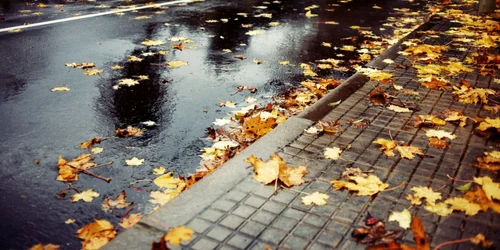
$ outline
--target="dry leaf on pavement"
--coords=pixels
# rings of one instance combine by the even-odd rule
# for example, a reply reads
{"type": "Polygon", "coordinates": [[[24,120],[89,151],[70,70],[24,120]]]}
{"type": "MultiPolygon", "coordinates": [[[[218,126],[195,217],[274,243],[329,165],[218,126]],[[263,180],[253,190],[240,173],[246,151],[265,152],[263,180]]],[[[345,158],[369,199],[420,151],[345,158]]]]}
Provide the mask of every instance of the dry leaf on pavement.
{"type": "Polygon", "coordinates": [[[91,158],[91,154],[83,154],[69,162],[60,156],[59,157],[57,165],[59,170],[58,171],[59,175],[57,176],[57,180],[65,182],[78,180],[78,173],[81,171],[87,170],[97,165],[93,162],[93,158],[91,158]]]}
{"type": "Polygon", "coordinates": [[[128,217],[123,219],[121,223],[119,223],[120,226],[126,229],[127,229],[133,226],[141,220],[142,216],[142,214],[140,213],[133,213],[135,214],[130,214],[128,217]]]}
{"type": "Polygon", "coordinates": [[[166,241],[175,246],[179,246],[181,241],[190,241],[194,232],[192,229],[184,226],[177,226],[171,230],[164,236],[165,240],[166,241]]]}
{"type": "Polygon", "coordinates": [[[159,187],[162,188],[166,188],[175,189],[181,180],[179,177],[173,177],[173,172],[169,172],[169,173],[162,175],[156,178],[155,178],[153,182],[159,187]]]}
{"type": "Polygon", "coordinates": [[[358,192],[357,195],[360,196],[369,196],[377,193],[386,189],[389,185],[381,182],[377,176],[372,175],[368,175],[366,178],[361,176],[348,176],[349,181],[339,180],[333,180],[329,182],[334,186],[335,190],[340,190],[338,189],[346,188],[350,191],[358,192]]]}
{"type": "Polygon", "coordinates": [[[325,148],[324,155],[326,159],[330,159],[337,160],[340,158],[340,153],[341,155],[342,151],[340,148],[336,147],[328,148],[329,147],[325,148]]]}
{"type": "Polygon", "coordinates": [[[117,136],[123,137],[127,137],[136,136],[134,137],[140,136],[143,134],[143,130],[142,129],[130,126],[126,127],[128,128],[122,129],[116,129],[116,131],[115,132],[117,136]]]}
{"type": "Polygon", "coordinates": [[[105,220],[96,219],[95,221],[88,224],[77,231],[77,238],[83,239],[82,246],[82,250],[93,250],[101,248],[105,245],[117,235],[115,229],[111,223],[105,220]]]}
{"type": "Polygon", "coordinates": [[[105,197],[105,198],[102,205],[102,210],[106,212],[112,209],[112,208],[116,208],[121,209],[129,206],[133,203],[131,202],[127,202],[126,199],[126,192],[123,190],[117,197],[115,200],[113,200],[109,197],[105,197]]]}
{"type": "Polygon", "coordinates": [[[330,197],[326,194],[317,192],[315,192],[313,193],[301,198],[303,204],[308,205],[314,204],[317,205],[325,205],[328,203],[324,200],[329,198],[330,197]]]}
{"type": "Polygon", "coordinates": [[[59,250],[60,248],[60,246],[58,245],[50,244],[50,243],[45,245],[39,244],[35,245],[28,249],[31,250],[59,250]]]}
{"type": "Polygon", "coordinates": [[[433,191],[432,188],[417,186],[418,187],[413,187],[411,190],[415,193],[413,194],[407,194],[406,199],[410,200],[413,205],[418,205],[422,204],[422,199],[424,198],[426,199],[428,204],[435,204],[436,201],[442,199],[441,193],[433,191]]]}
{"type": "Polygon", "coordinates": [[[254,178],[261,183],[268,184],[278,179],[282,181],[288,187],[300,185],[306,181],[302,177],[307,174],[307,170],[305,166],[293,167],[288,167],[286,163],[276,152],[275,154],[271,155],[269,162],[264,162],[263,160],[258,158],[253,155],[247,158],[245,161],[252,164],[254,168],[255,172],[254,178]]]}
{"type": "Polygon", "coordinates": [[[482,169],[486,169],[490,170],[494,172],[500,170],[500,151],[496,151],[484,152],[484,156],[480,156],[476,158],[476,159],[478,163],[476,164],[471,164],[471,165],[482,169]]]}
{"type": "Polygon", "coordinates": [[[410,212],[406,209],[402,210],[404,211],[398,212],[393,211],[389,216],[388,221],[397,221],[399,224],[399,226],[405,229],[409,228],[412,220],[410,212]]]}
{"type": "Polygon", "coordinates": [[[145,159],[138,159],[137,157],[133,157],[133,158],[126,160],[125,161],[128,166],[137,166],[142,165],[145,159]]]}
{"type": "Polygon", "coordinates": [[[94,198],[99,196],[99,193],[96,192],[91,189],[89,189],[80,193],[74,194],[72,197],[72,201],[75,202],[82,200],[86,202],[92,202],[94,198]]]}

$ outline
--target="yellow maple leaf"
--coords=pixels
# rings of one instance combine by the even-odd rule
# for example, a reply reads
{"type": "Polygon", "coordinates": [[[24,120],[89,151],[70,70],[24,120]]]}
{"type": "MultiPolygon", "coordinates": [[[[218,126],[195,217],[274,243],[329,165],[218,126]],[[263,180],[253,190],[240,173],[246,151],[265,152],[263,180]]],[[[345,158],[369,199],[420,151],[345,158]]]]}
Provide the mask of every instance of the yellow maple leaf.
{"type": "Polygon", "coordinates": [[[339,180],[334,180],[329,182],[334,186],[335,190],[340,190],[338,189],[346,188],[350,191],[356,191],[358,196],[369,196],[377,193],[386,189],[389,185],[381,182],[377,176],[372,175],[368,175],[368,177],[356,176],[349,176],[349,181],[339,180]]]}
{"type": "Polygon", "coordinates": [[[491,200],[495,199],[500,200],[500,183],[493,182],[493,180],[488,176],[483,176],[481,177],[474,177],[474,181],[481,186],[486,196],[489,200],[491,200]]]}
{"type": "Polygon", "coordinates": [[[84,240],[82,243],[82,249],[87,250],[92,250],[99,249],[106,244],[116,236],[116,232],[115,229],[111,223],[105,220],[96,219],[96,220],[77,230],[77,237],[84,240]]]}
{"type": "Polygon", "coordinates": [[[190,241],[194,232],[192,229],[184,226],[177,226],[168,232],[164,237],[165,241],[166,241],[175,246],[179,246],[181,241],[190,241]]]}
{"type": "Polygon", "coordinates": [[[487,104],[488,102],[488,95],[492,95],[496,93],[496,91],[491,89],[479,88],[475,88],[469,87],[465,85],[463,85],[459,87],[453,86],[454,91],[453,92],[454,97],[457,98],[460,103],[467,104],[476,104],[479,102],[482,104],[487,104]]]}
{"type": "Polygon", "coordinates": [[[268,117],[267,119],[263,119],[261,118],[261,114],[260,113],[257,115],[246,118],[244,118],[243,123],[243,129],[246,135],[250,137],[257,138],[266,134],[272,130],[277,124],[276,123],[276,118],[272,117],[268,117]]]}
{"type": "Polygon", "coordinates": [[[169,173],[162,175],[154,179],[154,181],[153,181],[158,187],[163,188],[172,188],[170,189],[176,188],[180,180],[181,182],[180,178],[174,178],[173,176],[173,172],[169,172],[169,173]]]}
{"type": "Polygon", "coordinates": [[[149,201],[154,204],[164,205],[165,204],[180,194],[180,191],[176,190],[167,190],[163,192],[159,191],[152,191],[150,194],[151,199],[149,201]]]}
{"type": "Polygon", "coordinates": [[[93,147],[91,150],[92,154],[98,154],[102,153],[104,149],[100,147],[93,147]]]}
{"type": "Polygon", "coordinates": [[[497,203],[487,198],[485,193],[483,189],[478,187],[475,191],[468,191],[463,197],[473,203],[480,205],[482,211],[486,211],[491,208],[494,212],[499,213],[500,213],[500,203],[497,203]]]}
{"type": "Polygon", "coordinates": [[[486,33],[483,33],[481,39],[475,41],[474,44],[475,45],[481,47],[489,48],[497,46],[494,39],[486,33]]]}
{"type": "Polygon", "coordinates": [[[138,159],[137,157],[133,157],[133,158],[125,160],[126,164],[129,166],[137,166],[142,165],[145,159],[138,159]]]}
{"type": "Polygon", "coordinates": [[[418,187],[414,187],[411,189],[414,193],[413,195],[409,194],[408,194],[406,198],[411,201],[411,203],[415,205],[419,205],[422,203],[421,199],[426,198],[428,204],[435,204],[436,201],[442,199],[441,193],[433,191],[432,188],[417,186],[418,187]]]}
{"type": "Polygon", "coordinates": [[[302,178],[307,172],[306,166],[300,166],[295,168],[287,166],[283,159],[276,153],[271,155],[270,159],[267,163],[251,154],[245,161],[252,164],[256,173],[254,176],[255,179],[261,183],[268,184],[278,179],[282,181],[283,183],[289,187],[291,186],[300,185],[306,181],[302,178]]]}
{"type": "Polygon", "coordinates": [[[481,206],[477,204],[473,203],[471,203],[468,199],[460,197],[454,197],[448,199],[443,202],[450,205],[451,205],[451,209],[455,210],[464,211],[468,216],[472,216],[476,214],[481,210],[481,206]]]}
{"type": "Polygon", "coordinates": [[[476,128],[476,130],[479,130],[483,134],[486,136],[490,136],[490,130],[492,134],[499,134],[500,132],[500,117],[498,117],[494,119],[487,117],[482,121],[479,124],[476,128]]]}
{"type": "Polygon", "coordinates": [[[133,213],[135,214],[130,214],[129,217],[123,219],[119,224],[122,227],[126,229],[131,227],[138,223],[141,219],[142,218],[142,214],[140,213],[133,213]]]}
{"type": "Polygon", "coordinates": [[[453,209],[449,208],[447,204],[443,202],[438,203],[434,204],[427,203],[427,205],[423,208],[430,212],[434,213],[440,216],[446,216],[450,215],[453,211],[453,209]]]}
{"type": "Polygon", "coordinates": [[[397,145],[395,149],[399,152],[402,158],[413,159],[415,155],[416,154],[420,155],[424,155],[421,149],[415,146],[401,146],[397,145]]]}
{"type": "Polygon", "coordinates": [[[468,68],[465,66],[460,62],[446,62],[449,64],[443,69],[445,69],[451,73],[453,76],[453,74],[457,74],[461,72],[471,72],[475,70],[468,68]]]}
{"type": "Polygon", "coordinates": [[[414,124],[415,127],[422,126],[444,126],[446,123],[446,121],[439,118],[434,115],[418,115],[418,117],[414,124]]]}
{"type": "Polygon", "coordinates": [[[98,75],[104,72],[103,70],[97,69],[85,69],[83,73],[85,75],[91,76],[96,75],[98,75]]]}
{"type": "Polygon", "coordinates": [[[440,139],[444,138],[448,138],[451,140],[455,139],[456,137],[456,136],[449,132],[442,130],[437,130],[431,129],[427,131],[426,134],[427,137],[435,137],[440,139]]]}
{"type": "Polygon", "coordinates": [[[325,205],[328,203],[324,200],[329,198],[330,197],[326,194],[317,192],[315,192],[313,193],[301,198],[303,204],[308,205],[314,204],[317,205],[325,205]]]}
{"type": "Polygon", "coordinates": [[[325,158],[329,159],[338,160],[342,151],[340,148],[336,147],[328,148],[329,147],[325,148],[324,154],[325,158]]]}
{"type": "Polygon", "coordinates": [[[97,165],[93,162],[93,158],[91,158],[91,154],[83,154],[69,162],[60,156],[59,157],[57,165],[58,165],[58,171],[59,175],[57,176],[57,180],[65,182],[78,180],[78,174],[79,172],[96,166],[97,165]]]}
{"type": "Polygon", "coordinates": [[[488,152],[484,152],[484,156],[477,157],[476,159],[478,163],[479,164],[474,164],[472,165],[480,168],[490,170],[494,172],[500,170],[500,151],[492,151],[488,152]]]}
{"type": "Polygon", "coordinates": [[[65,221],[65,224],[72,224],[76,222],[76,220],[74,219],[70,219],[72,218],[68,219],[65,221]]]}
{"type": "Polygon", "coordinates": [[[404,211],[398,212],[393,211],[390,215],[388,219],[388,221],[397,221],[399,224],[399,226],[405,229],[409,228],[412,220],[410,212],[406,209],[402,210],[404,211]]]}
{"type": "Polygon", "coordinates": [[[96,192],[91,189],[89,189],[80,193],[74,194],[72,197],[72,201],[75,202],[82,200],[86,202],[92,202],[94,198],[99,196],[99,193],[96,192]]]}
{"type": "Polygon", "coordinates": [[[397,145],[394,140],[389,140],[381,138],[377,138],[376,140],[372,142],[383,146],[379,148],[381,149],[380,150],[384,151],[384,152],[387,156],[391,157],[395,155],[393,151],[396,147],[397,145]]]}
{"type": "Polygon", "coordinates": [[[371,71],[373,72],[365,73],[370,79],[370,80],[377,81],[383,81],[381,82],[391,79],[393,76],[393,74],[387,72],[379,71],[371,71]]]}

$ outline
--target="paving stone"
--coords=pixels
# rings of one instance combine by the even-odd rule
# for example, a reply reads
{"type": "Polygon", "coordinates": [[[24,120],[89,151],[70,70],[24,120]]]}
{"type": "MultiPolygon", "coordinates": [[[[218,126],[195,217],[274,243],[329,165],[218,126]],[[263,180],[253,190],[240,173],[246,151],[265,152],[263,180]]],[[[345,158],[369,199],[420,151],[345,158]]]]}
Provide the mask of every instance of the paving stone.
{"type": "Polygon", "coordinates": [[[302,211],[292,208],[288,208],[282,215],[288,218],[295,219],[293,220],[300,221],[306,214],[306,213],[302,211]]]}
{"type": "Polygon", "coordinates": [[[217,226],[213,228],[205,235],[211,238],[215,239],[221,242],[225,240],[233,231],[229,229],[219,226],[217,226]]]}
{"type": "Polygon", "coordinates": [[[217,201],[210,207],[226,212],[232,209],[236,204],[236,202],[229,200],[222,199],[217,201]]]}
{"type": "Polygon", "coordinates": [[[286,207],[286,206],[276,202],[270,201],[268,201],[262,206],[262,210],[270,212],[274,214],[280,214],[286,207]]]}
{"type": "Polygon", "coordinates": [[[212,209],[208,209],[210,210],[207,210],[200,215],[200,218],[202,218],[212,222],[215,222],[221,218],[224,214],[221,212],[212,209]]]}
{"type": "Polygon", "coordinates": [[[343,238],[343,235],[337,233],[325,231],[322,231],[317,239],[317,241],[323,245],[329,246],[331,249],[335,249],[336,247],[340,242],[343,238]]]}
{"type": "Polygon", "coordinates": [[[196,232],[201,234],[202,233],[211,226],[213,225],[213,223],[202,219],[196,218],[192,220],[187,226],[192,229],[196,232]]]}
{"type": "Polygon", "coordinates": [[[268,225],[275,219],[277,215],[274,214],[269,212],[263,211],[262,210],[257,212],[256,213],[251,219],[254,221],[256,221],[266,225],[268,225]]]}
{"type": "Polygon", "coordinates": [[[199,250],[210,249],[214,249],[220,244],[217,242],[206,238],[202,238],[196,242],[192,247],[192,249],[199,250]]]}
{"type": "Polygon", "coordinates": [[[310,242],[310,239],[308,238],[303,238],[295,236],[291,236],[287,238],[280,247],[281,248],[283,247],[291,249],[305,249],[310,242]]]}
{"type": "Polygon", "coordinates": [[[234,234],[227,242],[228,245],[234,246],[240,249],[245,249],[252,243],[253,239],[253,238],[240,234],[234,234]]]}
{"type": "Polygon", "coordinates": [[[271,228],[266,228],[259,237],[259,239],[265,242],[269,242],[269,243],[277,245],[278,244],[284,239],[287,234],[286,232],[277,229],[271,228]]]}
{"type": "Polygon", "coordinates": [[[251,196],[245,200],[244,203],[245,204],[253,207],[258,208],[267,201],[264,198],[256,196],[251,196]]]}
{"type": "Polygon", "coordinates": [[[303,223],[299,223],[295,228],[293,232],[293,235],[295,235],[303,237],[309,239],[313,239],[316,235],[321,229],[321,228],[316,227],[306,223],[301,222],[303,223]]]}
{"type": "Polygon", "coordinates": [[[266,227],[265,225],[252,221],[248,221],[241,229],[240,231],[246,234],[250,235],[254,237],[257,237],[266,227]]]}
{"type": "Polygon", "coordinates": [[[232,213],[241,217],[245,218],[249,218],[256,210],[257,209],[250,206],[244,205],[239,205],[232,213]]]}
{"type": "Polygon", "coordinates": [[[242,225],[245,220],[245,219],[235,215],[230,214],[220,222],[220,224],[229,228],[233,229],[233,230],[238,228],[241,224],[242,225]]]}
{"type": "Polygon", "coordinates": [[[279,217],[274,221],[272,222],[270,226],[281,230],[286,232],[290,232],[298,223],[298,221],[284,217],[279,217]]]}

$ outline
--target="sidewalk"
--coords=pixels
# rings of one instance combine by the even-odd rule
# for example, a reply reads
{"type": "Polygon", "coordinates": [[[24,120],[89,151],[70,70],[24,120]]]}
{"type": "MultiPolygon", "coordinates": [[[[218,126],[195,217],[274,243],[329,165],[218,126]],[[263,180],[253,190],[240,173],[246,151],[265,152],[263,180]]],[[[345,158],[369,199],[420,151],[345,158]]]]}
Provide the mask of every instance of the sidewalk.
{"type": "MultiPolygon", "coordinates": [[[[408,96],[391,91],[391,84],[380,84],[358,74],[298,117],[294,117],[282,124],[175,199],[147,217],[134,227],[122,233],[103,249],[151,249],[152,242],[158,242],[163,234],[172,227],[183,225],[194,229],[193,239],[181,247],[187,249],[263,249],[267,246],[274,249],[364,249],[367,245],[358,244],[351,234],[354,228],[363,225],[368,212],[376,218],[386,222],[386,229],[401,230],[396,222],[387,222],[390,211],[399,211],[411,207],[411,203],[405,198],[413,186],[426,186],[439,191],[444,199],[462,194],[454,188],[464,183],[451,181],[447,176],[469,180],[476,176],[491,176],[496,183],[500,179],[490,171],[477,169],[468,165],[485,152],[498,149],[499,140],[488,140],[473,133],[475,127],[470,120],[464,128],[448,123],[440,128],[455,133],[456,137],[445,150],[430,147],[425,133],[428,129],[414,127],[413,122],[418,115],[435,114],[445,109],[460,110],[470,117],[498,117],[481,110],[481,105],[466,105],[454,100],[451,91],[433,90],[421,87],[415,72],[408,59],[390,50],[368,66],[394,73],[395,84],[420,93],[420,111],[409,113],[397,113],[380,106],[369,106],[368,94],[377,86],[406,101],[408,96]],[[309,173],[305,177],[308,182],[290,190],[282,189],[274,196],[274,185],[265,186],[253,179],[253,169],[244,160],[252,154],[266,161],[273,152],[278,152],[290,166],[306,165],[309,173]],[[406,186],[371,196],[358,196],[345,190],[335,191],[329,181],[339,179],[346,167],[358,167],[364,170],[370,170],[390,187],[395,187],[406,181],[406,186]],[[373,142],[377,138],[400,140],[421,148],[426,156],[407,160],[397,156],[387,157],[373,142]],[[319,120],[326,121],[340,121],[342,132],[335,134],[309,135],[303,131],[319,120]],[[329,194],[326,206],[307,206],[301,203],[302,192],[311,193],[317,191],[329,194]],[[334,161],[323,158],[324,147],[348,147],[339,160],[334,161]],[[369,119],[370,125],[365,128],[357,128],[349,125],[348,120],[369,119]],[[381,63],[384,58],[394,58],[395,64],[381,63]],[[342,99],[340,104],[333,108],[327,104],[342,99]],[[397,64],[410,65],[408,68],[396,68],[397,64]]],[[[456,211],[448,216],[439,216],[427,211],[421,206],[416,206],[409,210],[421,219],[432,247],[446,241],[470,237],[482,232],[498,248],[500,244],[500,215],[489,210],[472,216],[456,211]]],[[[460,74],[456,82],[462,79],[469,81],[472,86],[500,90],[500,84],[494,83],[492,77],[479,75],[477,69],[473,72],[460,74]]],[[[469,46],[467,52],[451,48],[443,53],[445,58],[455,57],[463,61],[475,48],[469,46]]],[[[428,44],[450,44],[450,37],[442,36],[438,38],[424,35],[419,39],[428,44]]],[[[445,31],[456,25],[448,20],[441,20],[429,25],[431,30],[445,31]]],[[[472,249],[481,247],[468,243],[446,246],[441,249],[472,249]]],[[[413,235],[408,228],[402,242],[414,246],[413,235]]]]}

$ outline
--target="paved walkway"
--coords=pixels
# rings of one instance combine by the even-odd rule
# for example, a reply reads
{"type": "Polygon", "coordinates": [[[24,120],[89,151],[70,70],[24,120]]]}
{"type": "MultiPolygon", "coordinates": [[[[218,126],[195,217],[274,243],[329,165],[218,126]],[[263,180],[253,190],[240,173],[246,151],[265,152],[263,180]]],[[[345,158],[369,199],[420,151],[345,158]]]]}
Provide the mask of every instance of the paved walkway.
{"type": "MultiPolygon", "coordinates": [[[[388,229],[402,229],[394,222],[387,222],[390,211],[399,211],[412,206],[405,197],[413,186],[427,186],[440,191],[445,198],[462,194],[453,188],[464,183],[453,183],[446,175],[462,179],[470,179],[474,176],[488,175],[498,182],[499,178],[488,171],[479,170],[468,165],[485,151],[498,149],[499,140],[488,140],[473,133],[474,126],[471,121],[463,128],[449,123],[441,128],[458,135],[445,150],[429,147],[424,128],[415,128],[411,122],[420,114],[435,114],[445,109],[461,110],[468,116],[496,116],[481,110],[481,105],[464,105],[454,100],[451,91],[431,90],[420,86],[413,68],[398,68],[396,64],[409,65],[405,57],[394,53],[387,53],[394,58],[395,64],[371,64],[393,73],[395,83],[420,94],[420,111],[411,113],[397,113],[380,106],[370,106],[367,98],[369,92],[378,86],[405,101],[410,97],[391,90],[392,85],[383,85],[357,75],[353,79],[363,80],[364,85],[333,109],[326,105],[346,91],[339,91],[301,116],[290,119],[254,144],[213,173],[131,229],[123,232],[104,249],[150,249],[152,241],[157,241],[171,227],[184,224],[196,231],[193,239],[181,247],[187,249],[264,249],[266,245],[273,249],[364,249],[366,245],[357,244],[351,233],[355,227],[363,225],[368,212],[385,222],[388,229]],[[306,176],[308,182],[291,190],[282,189],[274,196],[272,185],[266,186],[252,179],[253,169],[243,160],[252,154],[265,159],[277,151],[291,166],[306,165],[309,172],[306,176]],[[358,196],[347,191],[334,191],[329,181],[339,178],[346,167],[358,167],[364,170],[370,170],[384,182],[394,187],[406,182],[406,186],[369,197],[358,196]],[[412,160],[385,156],[372,141],[378,138],[392,138],[422,148],[425,157],[416,157],[412,160]],[[303,131],[317,120],[306,119],[327,112],[322,121],[340,121],[343,132],[335,134],[309,135],[303,131]],[[330,197],[325,206],[306,206],[301,203],[302,192],[311,193],[316,191],[327,193],[330,197]],[[345,148],[350,145],[338,161],[323,159],[323,148],[335,146],[345,148]],[[348,120],[369,119],[370,125],[365,128],[357,128],[349,125],[348,120]]],[[[482,233],[500,247],[500,215],[489,211],[468,217],[462,212],[454,212],[451,216],[441,217],[428,212],[420,205],[409,210],[412,214],[416,213],[423,222],[430,242],[433,247],[445,241],[468,237],[482,233]]],[[[476,72],[458,75],[457,82],[464,78],[474,86],[500,90],[500,84],[493,82],[493,77],[480,75],[476,72]]],[[[466,52],[458,50],[452,46],[445,54],[444,59],[455,57],[462,61],[476,49],[469,46],[466,52]]],[[[449,44],[451,38],[446,36],[424,36],[419,38],[429,44],[449,44]]],[[[436,21],[431,30],[445,31],[458,24],[446,20],[436,21]]],[[[468,243],[462,243],[441,249],[470,249],[479,247],[468,243]]],[[[403,243],[414,245],[412,232],[408,229],[403,238],[403,243]]]]}

